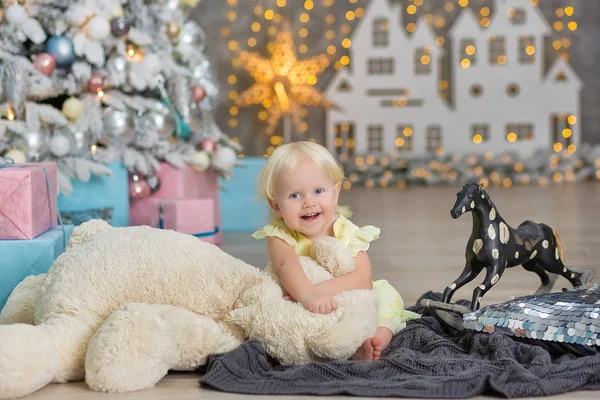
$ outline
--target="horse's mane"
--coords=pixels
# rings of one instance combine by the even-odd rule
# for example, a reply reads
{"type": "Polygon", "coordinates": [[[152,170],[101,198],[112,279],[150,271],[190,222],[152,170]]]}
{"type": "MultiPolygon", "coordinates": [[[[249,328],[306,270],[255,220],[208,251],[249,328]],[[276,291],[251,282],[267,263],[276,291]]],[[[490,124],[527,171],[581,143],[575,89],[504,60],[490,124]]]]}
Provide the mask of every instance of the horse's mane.
{"type": "Polygon", "coordinates": [[[482,193],[486,194],[485,195],[485,198],[487,202],[490,207],[490,209],[492,208],[496,209],[496,213],[498,211],[497,208],[491,199],[489,195],[486,191],[482,189],[482,193]]]}

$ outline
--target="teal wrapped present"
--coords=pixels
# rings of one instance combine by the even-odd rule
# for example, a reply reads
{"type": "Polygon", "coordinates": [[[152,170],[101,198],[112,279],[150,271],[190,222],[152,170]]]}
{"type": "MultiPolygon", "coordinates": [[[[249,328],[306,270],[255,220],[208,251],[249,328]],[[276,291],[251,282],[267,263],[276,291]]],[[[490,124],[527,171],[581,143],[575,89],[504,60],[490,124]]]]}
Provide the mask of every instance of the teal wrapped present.
{"type": "Polygon", "coordinates": [[[116,227],[129,225],[129,210],[128,171],[122,162],[108,164],[114,176],[92,176],[88,182],[73,180],[73,192],[69,195],[60,195],[58,199],[58,207],[65,222],[76,226],[91,219],[103,219],[116,227]]]}
{"type": "Polygon", "coordinates": [[[221,221],[222,231],[242,231],[253,232],[267,224],[269,219],[269,207],[265,200],[259,198],[258,181],[258,177],[262,168],[267,160],[263,158],[244,158],[239,161],[247,166],[236,168],[234,176],[228,180],[223,180],[220,182],[223,189],[220,194],[221,221]]]}
{"type": "Polygon", "coordinates": [[[72,233],[74,227],[71,225],[64,225],[64,237],[62,227],[58,226],[30,240],[0,240],[0,310],[2,309],[11,292],[22,280],[28,276],[46,273],[54,261],[64,250],[72,233]]]}

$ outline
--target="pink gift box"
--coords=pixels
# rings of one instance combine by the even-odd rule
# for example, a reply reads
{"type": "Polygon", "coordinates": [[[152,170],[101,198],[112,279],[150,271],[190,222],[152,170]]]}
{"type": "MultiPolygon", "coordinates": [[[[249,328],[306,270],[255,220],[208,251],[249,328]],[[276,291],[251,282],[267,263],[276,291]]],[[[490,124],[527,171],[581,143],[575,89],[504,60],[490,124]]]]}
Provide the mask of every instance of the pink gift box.
{"type": "MultiPolygon", "coordinates": [[[[130,204],[130,225],[144,225],[157,226],[152,224],[152,219],[156,209],[151,205],[150,201],[157,199],[208,199],[212,200],[213,213],[215,221],[215,225],[220,227],[221,221],[219,202],[219,193],[218,176],[213,172],[208,170],[200,173],[195,171],[190,166],[180,169],[176,168],[169,164],[163,162],[160,169],[155,172],[160,181],[160,187],[158,191],[147,198],[142,200],[132,200],[130,204]]],[[[222,243],[222,233],[219,228],[219,232],[214,236],[214,243],[218,245],[222,243]]]]}
{"type": "Polygon", "coordinates": [[[220,230],[216,222],[213,203],[213,199],[152,199],[149,206],[152,212],[151,217],[151,225],[154,226],[194,235],[209,243],[215,244],[216,240],[216,234],[220,230]],[[159,226],[160,220],[160,207],[162,203],[162,226],[159,226]]]}
{"type": "Polygon", "coordinates": [[[57,182],[57,168],[55,163],[51,162],[40,163],[18,164],[0,168],[0,240],[30,240],[57,225],[57,199],[52,197],[42,165],[46,168],[53,192],[57,194],[58,187],[57,182]]]}

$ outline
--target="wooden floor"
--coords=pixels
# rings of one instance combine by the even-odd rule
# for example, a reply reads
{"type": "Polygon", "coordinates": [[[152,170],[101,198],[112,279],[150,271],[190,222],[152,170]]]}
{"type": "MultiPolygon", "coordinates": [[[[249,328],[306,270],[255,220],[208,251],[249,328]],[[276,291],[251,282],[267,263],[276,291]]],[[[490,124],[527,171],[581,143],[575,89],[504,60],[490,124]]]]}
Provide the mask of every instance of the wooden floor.
{"type": "MultiPolygon", "coordinates": [[[[441,291],[457,277],[464,265],[464,249],[471,230],[471,215],[466,215],[458,220],[451,219],[449,212],[455,200],[456,188],[358,189],[342,193],[341,202],[351,206],[355,214],[353,221],[359,225],[371,224],[382,228],[381,238],[373,244],[369,252],[373,267],[374,279],[387,279],[399,290],[407,304],[413,304],[421,294],[429,290],[441,291]]],[[[499,212],[511,226],[516,226],[527,218],[547,223],[559,231],[566,246],[567,265],[582,268],[595,268],[600,277],[600,183],[585,184],[538,187],[489,188],[488,192],[498,208],[499,212]]],[[[199,388],[197,373],[169,374],[153,389],[134,393],[114,395],[95,393],[88,390],[84,383],[51,385],[29,397],[33,399],[110,399],[145,400],[165,398],[199,400],[233,399],[241,396],[199,388]]],[[[511,296],[532,294],[539,285],[538,277],[519,268],[514,268],[507,271],[497,285],[484,297],[482,305],[505,301],[511,296]]],[[[258,242],[246,233],[225,234],[224,250],[256,266],[263,266],[267,263],[264,242],[258,242]]],[[[599,399],[600,392],[580,392],[551,397],[563,399],[599,399]]],[[[456,298],[470,299],[471,292],[480,282],[484,275],[456,293],[456,298]]],[[[554,290],[569,286],[569,282],[560,277],[554,290]]],[[[301,397],[285,397],[291,400],[301,397]]]]}

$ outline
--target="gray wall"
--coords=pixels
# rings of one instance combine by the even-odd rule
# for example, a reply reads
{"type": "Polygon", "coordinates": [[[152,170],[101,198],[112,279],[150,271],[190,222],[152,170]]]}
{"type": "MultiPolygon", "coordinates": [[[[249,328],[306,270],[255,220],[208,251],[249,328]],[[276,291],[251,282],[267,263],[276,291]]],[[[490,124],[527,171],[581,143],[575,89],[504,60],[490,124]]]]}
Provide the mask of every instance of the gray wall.
{"type": "MultiPolygon", "coordinates": [[[[255,21],[265,22],[263,18],[256,17],[252,11],[256,5],[274,4],[274,0],[237,0],[237,5],[231,8],[226,0],[202,0],[190,16],[201,24],[207,35],[207,54],[213,61],[221,91],[217,119],[224,132],[233,137],[238,137],[244,148],[244,155],[261,156],[269,144],[269,139],[266,135],[264,122],[256,117],[262,106],[256,106],[240,109],[237,128],[228,127],[229,107],[234,104],[228,97],[229,90],[234,89],[240,92],[252,85],[253,79],[241,68],[233,69],[231,65],[233,54],[228,48],[228,40],[236,39],[243,49],[249,49],[245,42],[251,35],[257,38],[258,45],[253,49],[267,56],[264,44],[268,42],[268,36],[263,28],[259,34],[253,34],[249,26],[255,21]],[[231,24],[225,16],[230,9],[237,11],[237,20],[231,24]],[[220,32],[225,25],[231,27],[231,37],[223,37],[220,32]],[[227,77],[234,72],[239,80],[232,86],[227,81],[227,77]]],[[[575,6],[575,14],[570,18],[561,18],[563,22],[577,20],[579,28],[574,32],[566,30],[554,36],[561,38],[567,37],[571,39],[570,60],[574,68],[584,82],[582,97],[582,141],[590,143],[600,143],[600,113],[595,111],[600,104],[600,77],[598,73],[600,60],[600,0],[539,0],[540,7],[551,24],[558,19],[555,13],[557,7],[575,6]]],[[[292,22],[292,31],[296,32],[301,26],[309,29],[309,36],[303,41],[298,40],[296,44],[305,43],[309,46],[309,52],[299,58],[324,53],[330,42],[324,39],[326,27],[325,17],[328,12],[322,6],[324,0],[314,0],[315,7],[310,13],[310,21],[306,24],[299,23],[298,17],[304,10],[304,0],[288,0],[282,14],[292,22]]],[[[455,10],[451,12],[444,11],[444,6],[449,0],[424,0],[416,15],[403,14],[401,22],[405,24],[426,13],[443,16],[447,22],[444,27],[436,28],[437,34],[444,35],[460,12],[460,8],[454,0],[455,10]]],[[[353,29],[357,21],[347,22],[344,17],[346,11],[366,6],[370,0],[358,0],[353,5],[347,0],[336,0],[334,6],[328,9],[337,16],[333,28],[338,34],[334,42],[338,44],[344,36],[341,32],[341,24],[349,24],[353,29]]],[[[324,126],[324,112],[316,108],[309,108],[308,122],[309,128],[305,134],[296,134],[295,139],[315,138],[323,144],[324,126]]],[[[331,68],[319,76],[316,88],[323,90],[335,72],[331,68]]],[[[487,5],[494,13],[493,0],[470,0],[470,6],[477,10],[487,5]]],[[[548,65],[559,54],[551,48],[553,37],[546,42],[546,61],[548,65]]],[[[404,4],[403,9],[410,3],[406,0],[391,0],[404,4]]],[[[445,46],[448,52],[450,44],[447,40],[445,46]]],[[[278,132],[283,128],[279,125],[278,132]]]]}

